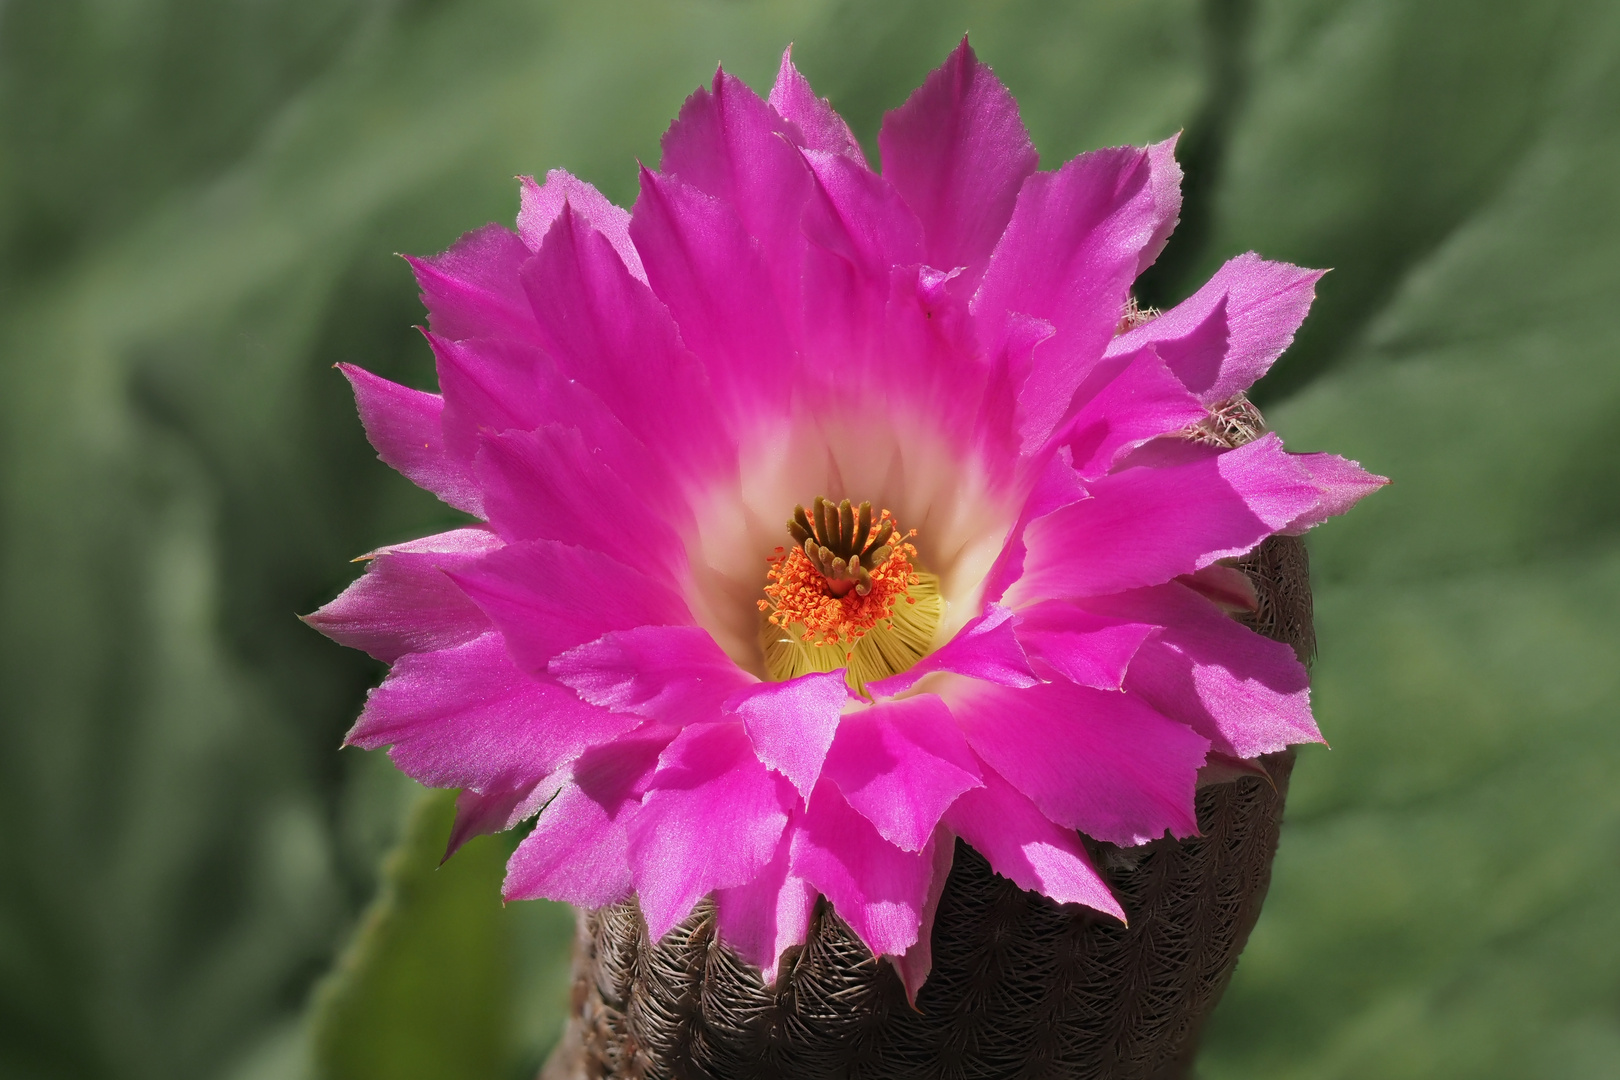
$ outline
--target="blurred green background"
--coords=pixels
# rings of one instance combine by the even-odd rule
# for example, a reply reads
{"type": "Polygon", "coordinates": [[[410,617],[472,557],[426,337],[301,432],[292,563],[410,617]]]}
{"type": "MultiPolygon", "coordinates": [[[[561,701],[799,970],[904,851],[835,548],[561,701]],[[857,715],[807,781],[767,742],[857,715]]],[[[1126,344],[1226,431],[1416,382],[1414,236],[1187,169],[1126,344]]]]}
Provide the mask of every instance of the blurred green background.
{"type": "Polygon", "coordinates": [[[1158,139],[1183,128],[1184,224],[1142,288],[1147,302],[1174,303],[1225,257],[1245,250],[1334,270],[1302,335],[1258,395],[1294,449],[1336,449],[1397,482],[1313,538],[1321,646],[1315,700],[1332,747],[1302,755],[1270,901],[1200,1061],[1206,1078],[1620,1077],[1620,6],[1609,0],[769,0],[3,0],[0,4],[0,706],[0,1076],[24,1078],[502,1078],[531,1076],[558,1029],[566,997],[567,910],[495,900],[507,839],[483,839],[437,870],[449,808],[338,739],[381,669],[297,623],[354,575],[349,557],[444,524],[448,512],[373,459],[333,362],[350,361],[421,387],[433,384],[413,283],[394,251],[433,253],[481,222],[514,218],[517,175],[566,166],[626,203],[670,116],[719,61],[763,90],[784,44],[865,139],[965,31],[1016,94],[1048,166],[1091,146],[1158,139]]]}

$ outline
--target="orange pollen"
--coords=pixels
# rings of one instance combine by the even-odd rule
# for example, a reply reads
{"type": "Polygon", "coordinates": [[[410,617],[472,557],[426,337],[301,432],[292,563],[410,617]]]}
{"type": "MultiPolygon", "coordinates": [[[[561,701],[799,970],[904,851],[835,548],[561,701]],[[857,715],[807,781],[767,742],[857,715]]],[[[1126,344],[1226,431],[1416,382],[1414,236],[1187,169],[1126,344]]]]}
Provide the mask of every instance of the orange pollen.
{"type": "MultiPolygon", "coordinates": [[[[919,580],[912,566],[918,551],[909,539],[916,536],[916,529],[890,540],[888,557],[870,570],[871,589],[863,596],[846,583],[829,581],[799,546],[786,550],[779,548],[768,559],[770,566],[764,591],[769,599],[757,601],[760,611],[769,612],[768,621],[786,630],[796,624],[803,627],[802,641],[819,646],[838,644],[851,645],[889,619],[896,604],[902,599],[915,603],[906,593],[919,580]]],[[[893,522],[889,510],[882,510],[880,522],[893,522]]]]}

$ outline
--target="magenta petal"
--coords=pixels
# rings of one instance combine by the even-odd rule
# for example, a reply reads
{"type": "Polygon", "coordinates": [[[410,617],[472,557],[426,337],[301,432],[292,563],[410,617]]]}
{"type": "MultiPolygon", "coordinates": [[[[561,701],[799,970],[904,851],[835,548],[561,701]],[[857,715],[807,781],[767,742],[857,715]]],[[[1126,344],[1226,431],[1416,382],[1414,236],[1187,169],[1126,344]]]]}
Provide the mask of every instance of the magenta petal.
{"type": "Polygon", "coordinates": [[[945,704],[934,695],[927,694],[879,703],[843,716],[822,773],[837,785],[849,805],[872,823],[885,840],[907,851],[921,851],[948,806],[963,792],[980,785],[978,764],[945,704]]]}
{"type": "MultiPolygon", "coordinates": [[[[995,343],[985,351],[990,363],[982,399],[982,423],[1006,434],[1006,441],[1016,454],[1023,441],[1017,430],[1023,418],[1020,397],[1034,365],[1035,351],[1057,332],[1049,321],[1014,312],[1009,314],[996,336],[992,339],[995,343]]],[[[983,320],[975,320],[976,332],[984,332],[983,320]]]]}
{"type": "Polygon", "coordinates": [[[966,267],[962,286],[971,294],[1010,218],[1022,184],[1038,165],[1039,157],[1019,117],[1017,103],[988,67],[978,61],[965,36],[959,46],[902,106],[885,117],[879,139],[885,175],[921,221],[926,236],[924,262],[942,268],[966,267]]]}
{"type": "Polygon", "coordinates": [[[611,468],[576,428],[547,423],[535,430],[483,436],[475,471],[485,495],[485,513],[491,525],[508,541],[549,539],[601,552],[658,579],[674,583],[683,575],[687,559],[679,537],[650,505],[645,478],[632,473],[629,483],[611,468]]]}
{"type": "Polygon", "coordinates": [[[572,781],[589,797],[616,816],[628,805],[639,805],[657,770],[661,756],[681,730],[672,725],[652,723],[638,728],[609,745],[595,747],[581,754],[571,767],[572,781]]]}
{"type": "Polygon", "coordinates": [[[1320,496],[1315,507],[1291,521],[1283,531],[1292,535],[1297,535],[1324,522],[1328,518],[1344,513],[1365,496],[1390,483],[1388,478],[1369,473],[1356,462],[1326,453],[1292,455],[1293,461],[1305,469],[1320,496]]]}
{"type": "Polygon", "coordinates": [[[864,277],[881,283],[886,295],[890,268],[923,262],[924,243],[921,223],[887,179],[840,155],[808,150],[801,152],[815,181],[802,223],[810,242],[847,261],[864,277]]]}
{"type": "Polygon", "coordinates": [[[563,777],[554,776],[509,786],[498,786],[482,792],[469,788],[462,790],[457,796],[454,821],[443,858],[447,859],[469,840],[477,836],[501,832],[514,827],[535,814],[556,795],[563,782],[563,777]]]}
{"type": "Polygon", "coordinates": [[[786,227],[773,219],[784,217],[780,199],[797,188],[801,198],[806,186],[802,169],[797,164],[792,144],[782,137],[788,133],[773,110],[739,79],[718,70],[710,88],[696,90],[683,105],[679,115],[662,139],[661,170],[735,207],[752,234],[768,244],[772,234],[786,227]],[[771,228],[755,227],[769,220],[771,228]]]}
{"type": "Polygon", "coordinates": [[[1231,451],[1202,453],[1163,468],[1127,468],[1091,484],[1091,498],[1066,506],[1030,524],[1022,538],[1027,549],[1024,574],[1011,588],[1004,602],[1013,607],[1037,598],[1093,596],[1159,583],[1206,566],[1220,558],[1243,554],[1317,504],[1318,494],[1303,470],[1285,453],[1275,433],[1231,451]]]}
{"type": "Polygon", "coordinates": [[[783,53],[777,77],[767,102],[784,119],[797,128],[800,136],[797,144],[809,149],[842,154],[863,165],[865,161],[861,148],[847,124],[826,99],[817,97],[806,80],[792,64],[790,46],[783,53]]]}
{"type": "Polygon", "coordinates": [[[993,870],[1022,888],[1040,893],[1060,903],[1078,903],[1125,921],[1125,913],[1088,855],[1076,831],[1056,826],[1026,797],[991,769],[984,769],[984,786],[964,794],[946,813],[946,824],[989,860],[993,870]]]}
{"type": "Polygon", "coordinates": [[[1250,252],[1230,260],[1192,296],[1164,314],[1116,339],[1109,347],[1109,355],[1122,355],[1153,343],[1172,371],[1206,404],[1213,405],[1252,385],[1290,344],[1314,298],[1314,286],[1324,272],[1264,260],[1250,252]]]}
{"type": "MultiPolygon", "coordinates": [[[[946,272],[921,264],[894,267],[890,269],[888,297],[876,346],[863,355],[853,352],[841,358],[837,378],[825,378],[832,370],[823,367],[825,401],[836,411],[849,397],[884,402],[888,409],[928,418],[941,440],[983,464],[987,483],[1000,489],[1026,486],[1016,430],[1016,396],[1031,349],[1051,329],[1042,322],[1019,321],[990,365],[979,354],[975,328],[966,298],[957,286],[961,270],[946,272]]],[[[850,332],[864,332],[851,323],[850,332]]]]}
{"type": "Polygon", "coordinates": [[[1032,487],[1021,516],[1026,522],[1040,518],[1056,510],[1090,497],[1088,488],[1075,468],[1072,451],[1066,446],[1060,448],[1044,465],[1041,473],[1032,487]]]}
{"type": "Polygon", "coordinates": [[[742,721],[757,755],[766,766],[784,775],[806,799],[816,783],[838,726],[841,712],[850,699],[842,669],[833,672],[811,673],[785,682],[760,684],[741,693],[727,705],[742,721]]]}
{"type": "Polygon", "coordinates": [[[452,340],[429,332],[426,337],[435,355],[437,375],[445,401],[443,424],[448,449],[470,464],[477,452],[481,434],[533,429],[547,423],[583,415],[617,425],[617,421],[598,398],[558,372],[554,363],[534,344],[495,339],[452,340]]]}
{"type": "Polygon", "coordinates": [[[555,657],[548,666],[552,676],[592,704],[618,712],[630,712],[680,726],[719,719],[728,697],[758,683],[723,652],[705,629],[693,626],[646,626],[631,630],[614,632],[555,657]]]}
{"type": "Polygon", "coordinates": [[[504,900],[546,898],[591,908],[619,901],[631,891],[628,826],[639,810],[642,797],[655,772],[659,756],[673,738],[676,729],[663,725],[647,725],[625,738],[586,752],[572,766],[570,779],[543,810],[533,831],[522,841],[509,862],[502,894],[504,900]]]}
{"type": "Polygon", "coordinates": [[[1209,749],[1209,741],[1182,724],[1165,717],[1131,695],[1054,682],[1025,689],[1009,689],[979,682],[953,687],[948,702],[974,750],[1056,824],[1079,829],[1097,839],[1128,846],[1155,840],[1167,831],[1180,838],[1197,832],[1193,802],[1197,773],[1209,749]]]}
{"type": "Polygon", "coordinates": [[[884,840],[869,821],[852,809],[834,784],[824,779],[811,795],[802,826],[794,834],[790,867],[828,898],[839,915],[875,955],[903,956],[917,940],[933,874],[934,854],[932,842],[919,853],[905,852],[884,840]]]}
{"type": "Polygon", "coordinates": [[[305,622],[339,643],[362,650],[389,664],[406,653],[438,650],[463,643],[491,629],[488,619],[442,571],[463,568],[502,545],[498,537],[483,528],[467,528],[454,530],[375,552],[369,557],[364,574],[327,605],[304,618],[305,622]]]}
{"type": "Polygon", "coordinates": [[[881,361],[894,268],[920,263],[923,251],[921,226],[903,200],[883,178],[841,155],[802,151],[816,181],[804,211],[803,226],[809,245],[804,261],[803,302],[806,347],[813,360],[821,363],[835,384],[839,370],[851,372],[881,361]]]}
{"type": "Polygon", "coordinates": [[[1205,407],[1182,384],[1149,346],[1130,358],[1124,369],[1080,408],[1064,435],[1077,474],[1087,480],[1093,480],[1109,472],[1125,453],[1154,438],[1179,431],[1209,415],[1205,407]]]}
{"type": "Polygon", "coordinates": [[[1058,446],[1053,454],[1046,459],[1032,486],[1015,528],[986,578],[984,589],[985,600],[992,603],[999,602],[1023,573],[1027,550],[1023,536],[1030,522],[1035,521],[1058,509],[1090,497],[1086,486],[1073,468],[1072,453],[1067,446],[1058,446]]]}
{"type": "Polygon", "coordinates": [[[720,938],[746,960],[760,968],[767,986],[774,984],[778,976],[781,957],[787,948],[805,943],[817,893],[808,882],[790,872],[790,853],[794,826],[790,824],[779,841],[771,862],[749,883],[715,892],[717,927],[720,938]]]}
{"type": "Polygon", "coordinates": [[[1029,656],[1074,683],[1099,689],[1118,690],[1123,686],[1126,673],[1142,644],[1158,627],[1146,623],[1102,615],[1063,601],[1044,601],[1018,612],[1018,639],[1029,656]]]}
{"type": "Polygon", "coordinates": [[[423,489],[428,490],[453,507],[481,517],[482,500],[480,491],[464,466],[446,453],[441,425],[444,402],[439,395],[409,389],[348,364],[338,364],[339,369],[348,379],[355,395],[357,407],[368,438],[382,460],[423,489]]]}
{"type": "Polygon", "coordinates": [[[1245,759],[1280,750],[1291,744],[1323,741],[1310,711],[1307,671],[1288,645],[1265,638],[1224,615],[1215,605],[1183,586],[1172,584],[1085,601],[1086,606],[1107,616],[1154,623],[1163,629],[1134,658],[1124,685],[1160,712],[1186,724],[1210,740],[1216,752],[1245,759]]]}
{"type": "Polygon", "coordinates": [[[552,423],[578,429],[597,460],[623,478],[637,478],[636,488],[653,514],[668,522],[689,521],[691,515],[662,458],[654,455],[611,412],[601,398],[567,376],[537,346],[512,341],[476,340],[457,342],[429,334],[445,403],[442,421],[446,449],[471,466],[486,435],[515,430],[530,431],[552,423]]]}
{"type": "Polygon", "coordinates": [[[1015,635],[1012,612],[992,604],[986,612],[967,623],[948,643],[925,657],[905,672],[866,684],[871,696],[881,698],[896,695],[909,688],[925,675],[937,671],[947,671],[1012,686],[1028,686],[1040,681],[1030,668],[1029,661],[1015,635]]]}
{"type": "Polygon", "coordinates": [[[583,703],[573,692],[550,681],[532,678],[512,664],[499,634],[490,633],[465,644],[431,653],[411,653],[400,658],[383,684],[369,693],[362,715],[346,737],[347,743],[369,749],[391,745],[390,758],[408,775],[429,786],[486,788],[540,778],[588,747],[617,737],[641,724],[641,718],[617,714],[583,703]]]}
{"type": "Polygon", "coordinates": [[[670,309],[684,342],[703,363],[726,414],[759,424],[786,412],[797,377],[797,357],[758,242],[751,238],[728,205],[672,177],[661,177],[644,169],[631,232],[645,259],[653,290],[670,309]]]}
{"type": "Polygon", "coordinates": [[[629,233],[630,213],[612,203],[592,185],[560,169],[548,171],[545,185],[538,185],[532,177],[520,177],[520,208],[517,219],[519,236],[531,251],[538,252],[547,233],[566,205],[608,239],[631,275],[643,281],[648,279],[629,233]]]}
{"type": "Polygon", "coordinates": [[[625,826],[570,783],[541,812],[537,825],[520,843],[510,859],[502,889],[503,900],[549,899],[592,908],[618,901],[630,892],[631,882],[628,864],[628,841],[625,826]]]}
{"type": "Polygon", "coordinates": [[[796,321],[799,310],[799,275],[805,246],[799,219],[811,186],[791,138],[796,133],[743,82],[718,70],[710,90],[700,89],[689,97],[662,140],[661,170],[732,207],[747,232],[759,241],[782,312],[796,321]]]}
{"type": "Polygon", "coordinates": [[[1056,333],[1036,349],[1021,396],[1023,445],[1027,451],[1041,444],[1063,417],[1074,394],[1112,339],[1142,252],[1150,244],[1157,224],[1149,151],[1127,147],[1084,153],[1053,173],[1034,173],[1024,182],[1011,219],[993,255],[972,306],[985,342],[997,340],[1014,312],[1051,322],[1056,333]]]}
{"type": "Polygon", "coordinates": [[[607,239],[566,207],[522,275],[535,313],[540,343],[562,371],[596,394],[639,441],[660,451],[675,469],[699,483],[711,483],[735,468],[735,450],[718,418],[706,374],[696,359],[682,347],[673,319],[647,286],[630,275],[607,239]]]}
{"type": "Polygon", "coordinates": [[[744,885],[768,866],[788,819],[787,811],[794,800],[791,787],[781,778],[772,776],[756,757],[741,723],[725,722],[688,727],[665,749],[639,813],[629,827],[632,874],[652,940],[657,940],[690,912],[696,901],[712,890],[744,885]]]}
{"type": "Polygon", "coordinates": [[[431,555],[444,560],[444,565],[449,565],[460,558],[476,559],[505,545],[500,538],[484,525],[477,524],[379,547],[354,560],[356,562],[370,562],[385,556],[431,555]]]}
{"type": "Polygon", "coordinates": [[[918,994],[931,971],[932,963],[931,938],[939,903],[953,863],[955,851],[955,837],[943,826],[936,831],[933,843],[934,857],[930,885],[921,916],[917,940],[904,954],[889,957],[906,990],[909,1004],[915,1009],[918,994]]]}
{"type": "Polygon", "coordinates": [[[435,257],[406,257],[415,273],[433,333],[450,339],[489,338],[532,340],[534,331],[532,312],[519,279],[519,271],[532,254],[520,238],[500,225],[492,224],[464,235],[451,249],[435,257]]]}
{"type": "Polygon", "coordinates": [[[1150,145],[1148,151],[1151,173],[1149,182],[1153,193],[1155,226],[1151,237],[1139,256],[1137,272],[1138,276],[1155,262],[1178,223],[1182,200],[1181,193],[1182,171],[1174,156],[1179,133],[1159,143],[1150,145]]]}
{"type": "Polygon", "coordinates": [[[633,629],[640,626],[690,625],[693,621],[682,598],[665,584],[648,577],[601,553],[548,540],[512,543],[467,569],[451,573],[452,579],[484,611],[506,637],[508,649],[519,664],[532,671],[544,672],[553,656],[612,631],[633,629]]]}

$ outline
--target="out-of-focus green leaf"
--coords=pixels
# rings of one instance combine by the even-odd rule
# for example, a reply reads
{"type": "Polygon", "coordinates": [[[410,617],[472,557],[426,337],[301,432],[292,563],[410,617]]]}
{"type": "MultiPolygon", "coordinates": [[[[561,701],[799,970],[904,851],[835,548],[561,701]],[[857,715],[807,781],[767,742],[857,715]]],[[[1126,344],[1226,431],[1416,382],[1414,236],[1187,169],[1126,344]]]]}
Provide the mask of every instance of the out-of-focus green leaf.
{"type": "MultiPolygon", "coordinates": [[[[381,890],[333,972],[316,992],[312,1008],[314,1075],[349,1080],[496,1080],[513,1074],[514,1065],[532,1075],[544,1046],[514,1047],[517,963],[535,960],[518,949],[516,922],[541,915],[539,926],[548,933],[549,961],[523,975],[547,991],[546,1012],[558,1017],[567,986],[567,945],[571,939],[572,915],[560,905],[528,904],[503,910],[498,890],[511,845],[491,836],[474,839],[446,864],[440,865],[455,806],[451,792],[430,792],[419,797],[398,848],[387,859],[381,890]]],[[[555,1037],[560,1021],[545,1035],[555,1037]]]]}
{"type": "Polygon", "coordinates": [[[455,809],[452,793],[432,791],[419,798],[400,844],[385,863],[380,891],[332,973],[317,990],[312,1008],[314,1053],[322,1076],[450,1080],[489,1080],[497,1075],[509,1018],[512,955],[501,924],[498,891],[504,852],[487,837],[464,848],[460,858],[439,866],[455,809]]]}
{"type": "Polygon", "coordinates": [[[1217,0],[1211,5],[1245,11],[1230,126],[1212,199],[1212,239],[1183,288],[1189,290],[1225,257],[1248,248],[1302,265],[1333,268],[1298,339],[1263,387],[1272,401],[1296,389],[1348,351],[1417,269],[1499,196],[1532,146],[1571,103],[1571,81],[1592,77],[1570,61],[1578,51],[1596,63],[1610,45],[1583,40],[1604,21],[1606,4],[1589,0],[1426,0],[1217,0]]]}
{"type": "Polygon", "coordinates": [[[86,252],[178,186],[206,179],[248,150],[291,97],[363,41],[390,4],[385,0],[283,0],[275,4],[186,0],[11,0],[0,14],[0,144],[0,272],[10,277],[49,271],[86,252]]]}
{"type": "Polygon", "coordinates": [[[1266,6],[1251,107],[1238,126],[1220,196],[1219,242],[1346,268],[1324,280],[1321,326],[1299,362],[1333,368],[1269,415],[1294,447],[1338,449],[1395,478],[1395,485],[1313,539],[1321,645],[1314,681],[1319,718],[1335,749],[1306,754],[1297,772],[1273,892],[1203,1056],[1208,1077],[1604,1077],[1620,1075],[1620,784],[1620,459],[1611,430],[1620,405],[1620,191],[1620,11],[1601,3],[1539,5],[1342,3],[1266,6]]]}

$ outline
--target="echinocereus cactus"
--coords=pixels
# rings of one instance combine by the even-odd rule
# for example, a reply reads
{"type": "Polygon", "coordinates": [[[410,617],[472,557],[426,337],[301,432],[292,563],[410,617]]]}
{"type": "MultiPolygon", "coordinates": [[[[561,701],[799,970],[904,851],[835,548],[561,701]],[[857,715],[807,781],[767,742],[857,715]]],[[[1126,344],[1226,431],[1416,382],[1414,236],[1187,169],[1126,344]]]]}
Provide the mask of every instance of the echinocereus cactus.
{"type": "Polygon", "coordinates": [[[964,43],[882,127],[882,173],[870,168],[846,125],[785,59],[768,101],[723,72],[685,103],[629,214],[566,172],[523,182],[516,232],[491,224],[414,266],[427,307],[441,393],[409,389],[346,366],[368,434],[383,460],[478,523],[372,553],[365,575],[309,622],[394,666],[349,735],[427,785],[461,788],[453,844],[539,816],[511,859],[503,895],[600,907],[634,897],[655,942],[711,895],[718,940],[774,979],[785,952],[803,943],[819,894],[872,954],[890,959],[913,998],[929,973],[931,923],[960,838],[1017,887],[1125,919],[1083,838],[1123,848],[1195,833],[1199,772],[1235,775],[1294,743],[1318,741],[1301,658],[1228,616],[1258,603],[1252,579],[1232,564],[1276,534],[1298,535],[1384,483],[1337,456],[1287,453],[1275,434],[1258,435],[1243,393],[1292,340],[1320,274],[1243,254],[1165,314],[1137,310],[1130,290],[1175,226],[1181,197],[1172,143],[1094,151],[1043,173],[1011,96],[964,43]]]}

